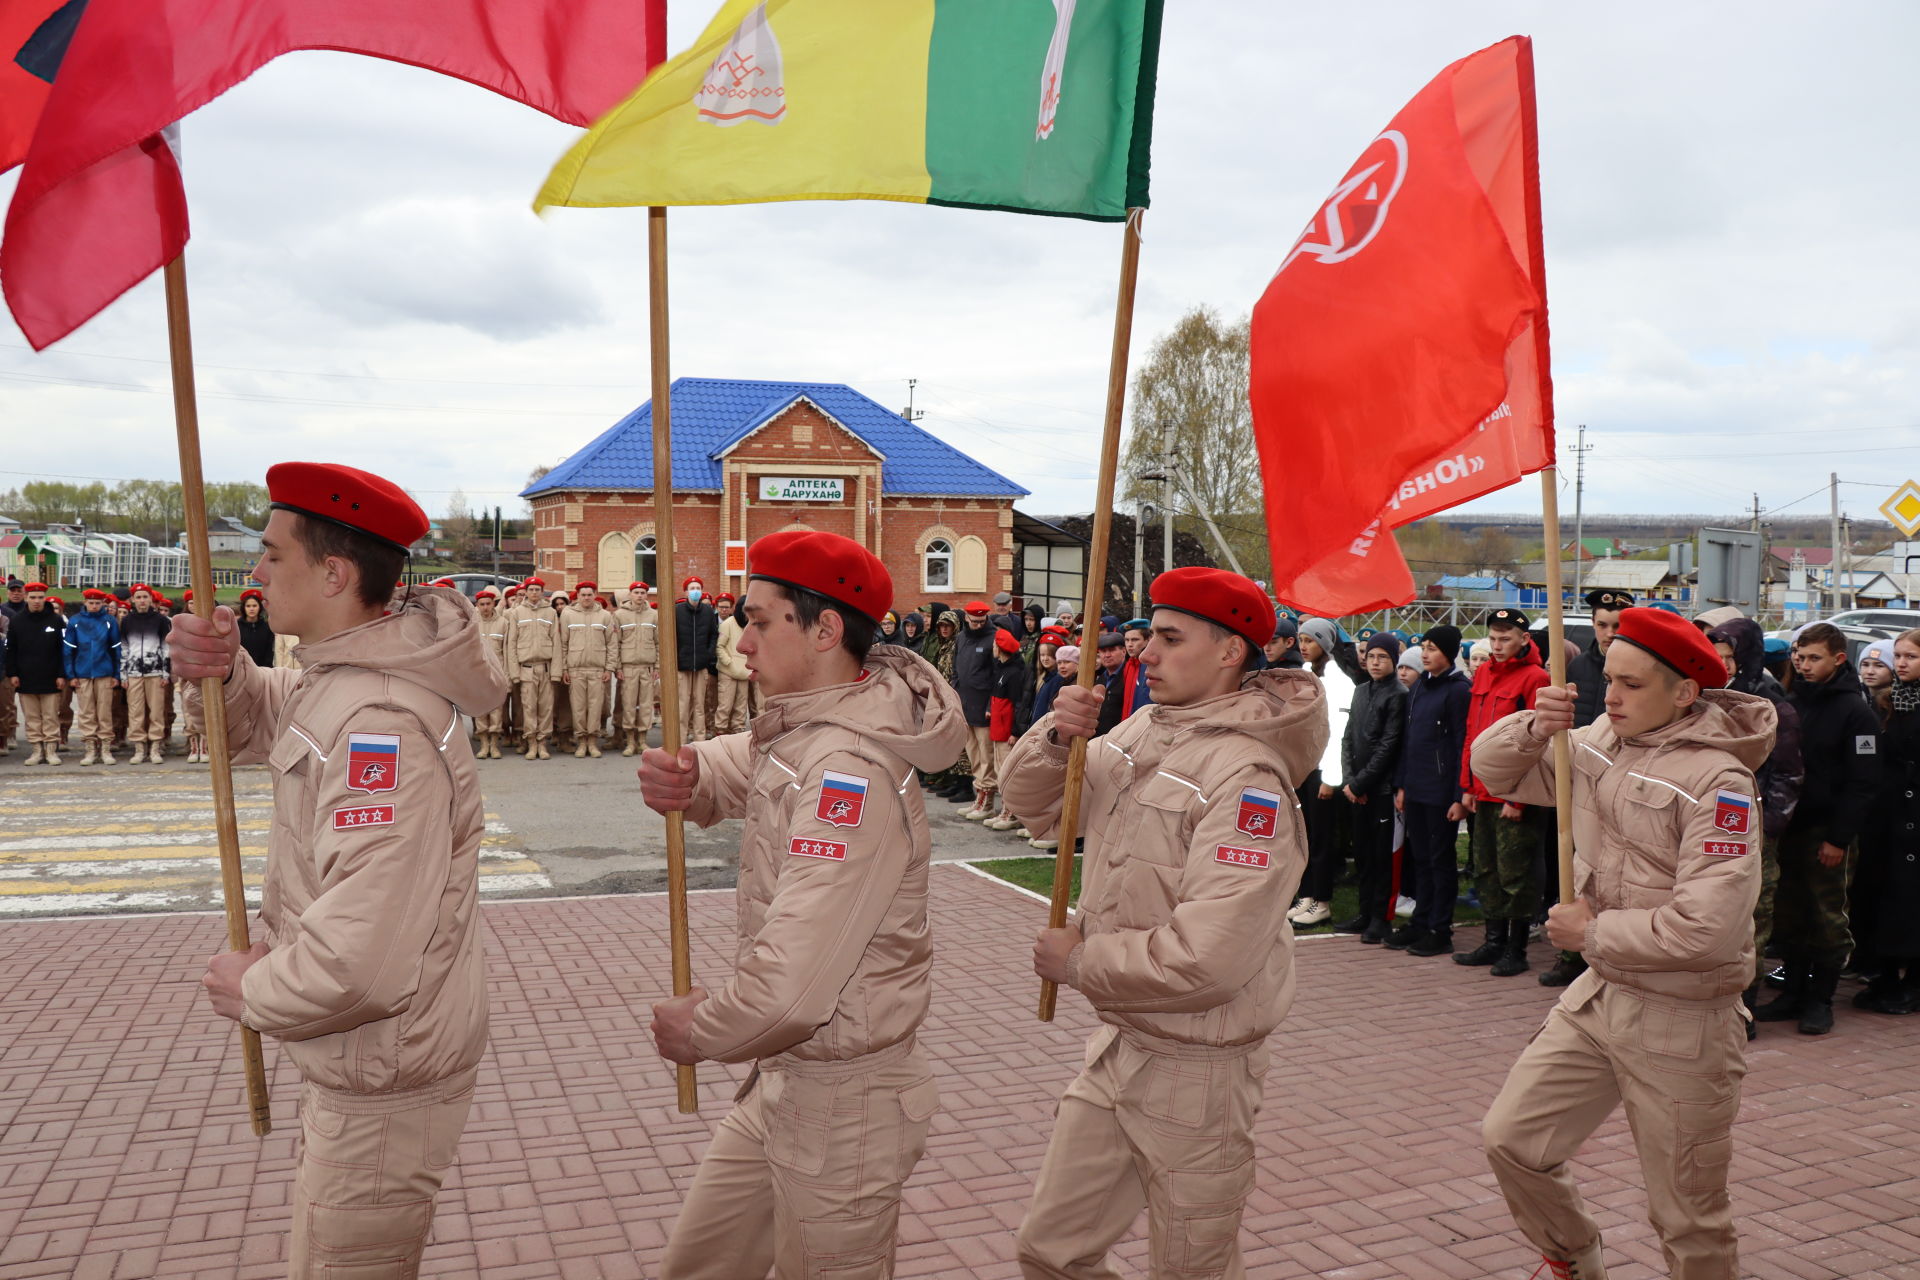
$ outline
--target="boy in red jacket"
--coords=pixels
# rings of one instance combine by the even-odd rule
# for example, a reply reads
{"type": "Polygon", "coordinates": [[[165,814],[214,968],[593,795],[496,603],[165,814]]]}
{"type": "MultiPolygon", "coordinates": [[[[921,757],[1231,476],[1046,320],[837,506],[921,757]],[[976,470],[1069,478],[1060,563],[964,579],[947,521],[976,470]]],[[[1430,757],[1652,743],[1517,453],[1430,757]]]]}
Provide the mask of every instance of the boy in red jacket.
{"type": "Polygon", "coordinates": [[[1528,618],[1516,608],[1494,610],[1488,619],[1490,658],[1474,675],[1461,765],[1462,803],[1475,816],[1471,821],[1471,848],[1478,895],[1485,918],[1485,939],[1479,947],[1453,956],[1458,965],[1490,966],[1493,976],[1514,976],[1529,969],[1526,953],[1530,923],[1540,904],[1541,876],[1538,861],[1542,838],[1544,812],[1496,797],[1473,775],[1471,764],[1475,740],[1509,713],[1532,709],[1534,693],[1551,681],[1528,634],[1528,618]]]}

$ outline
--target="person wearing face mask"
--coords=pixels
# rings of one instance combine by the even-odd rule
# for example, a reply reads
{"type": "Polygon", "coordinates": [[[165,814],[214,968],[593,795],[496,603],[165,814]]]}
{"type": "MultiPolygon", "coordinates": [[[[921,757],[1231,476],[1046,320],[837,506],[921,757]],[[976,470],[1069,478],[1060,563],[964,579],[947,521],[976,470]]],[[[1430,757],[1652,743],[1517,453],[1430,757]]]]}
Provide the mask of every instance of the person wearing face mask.
{"type": "Polygon", "coordinates": [[[709,683],[717,670],[719,618],[714,606],[706,599],[703,584],[699,578],[691,576],[683,580],[681,597],[675,602],[678,681],[683,742],[705,741],[709,735],[706,708],[709,683]]]}
{"type": "Polygon", "coordinates": [[[1649,609],[1624,609],[1606,661],[1605,718],[1574,730],[1578,687],[1538,689],[1536,710],[1506,715],[1471,744],[1473,773],[1490,792],[1539,807],[1554,803],[1553,733],[1571,730],[1575,900],[1549,909],[1548,941],[1583,954],[1590,968],[1571,984],[1517,1060],[1482,1124],[1485,1151],[1517,1224],[1556,1277],[1604,1280],[1600,1227],[1582,1201],[1567,1162],[1617,1105],[1625,1108],[1645,1180],[1648,1211],[1673,1280],[1726,1280],[1740,1274],[1727,1180],[1746,1053],[1741,994],[1753,973],[1752,913],[1760,881],[1760,824],[1754,774],[1771,752],[1776,714],[1766,698],[1724,690],[1726,667],[1705,636],[1686,619],[1649,609]]]}

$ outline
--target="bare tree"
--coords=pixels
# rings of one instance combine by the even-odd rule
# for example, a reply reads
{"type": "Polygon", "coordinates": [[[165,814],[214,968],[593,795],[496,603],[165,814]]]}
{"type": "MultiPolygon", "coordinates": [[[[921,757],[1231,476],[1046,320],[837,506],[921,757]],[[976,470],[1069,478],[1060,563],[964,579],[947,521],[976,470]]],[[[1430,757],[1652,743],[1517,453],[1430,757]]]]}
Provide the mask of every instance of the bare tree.
{"type": "MultiPolygon", "coordinates": [[[[1211,514],[1249,574],[1264,579],[1269,565],[1264,509],[1247,392],[1250,324],[1247,316],[1228,324],[1209,306],[1196,306],[1155,342],[1133,382],[1131,424],[1123,465],[1122,497],[1167,505],[1197,521],[1196,501],[1211,514]],[[1160,481],[1134,479],[1139,473],[1158,470],[1164,451],[1172,456],[1186,491],[1163,492],[1160,481]]],[[[1198,523],[1192,533],[1210,541],[1210,534],[1198,523]]]]}

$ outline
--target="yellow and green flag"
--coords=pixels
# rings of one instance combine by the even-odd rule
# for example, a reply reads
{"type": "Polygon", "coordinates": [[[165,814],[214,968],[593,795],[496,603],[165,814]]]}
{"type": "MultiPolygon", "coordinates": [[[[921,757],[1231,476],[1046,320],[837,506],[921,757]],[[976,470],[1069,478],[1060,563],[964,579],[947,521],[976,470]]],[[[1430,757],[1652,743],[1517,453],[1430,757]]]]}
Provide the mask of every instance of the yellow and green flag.
{"type": "Polygon", "coordinates": [[[1163,0],[727,0],[694,47],[656,68],[633,94],[597,122],[554,168],[534,207],[731,204],[804,199],[881,199],[1119,221],[1147,203],[1151,119],[1163,0]]]}

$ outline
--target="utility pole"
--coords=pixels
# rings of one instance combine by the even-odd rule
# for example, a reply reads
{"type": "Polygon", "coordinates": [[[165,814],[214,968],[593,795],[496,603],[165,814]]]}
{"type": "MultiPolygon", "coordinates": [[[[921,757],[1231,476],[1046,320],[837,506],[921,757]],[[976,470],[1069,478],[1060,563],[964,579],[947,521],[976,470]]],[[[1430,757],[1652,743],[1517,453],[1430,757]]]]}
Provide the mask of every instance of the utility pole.
{"type": "Polygon", "coordinates": [[[906,422],[913,423],[925,416],[925,411],[916,411],[913,404],[917,378],[910,378],[906,380],[909,388],[909,397],[907,406],[903,410],[901,415],[906,422]]]}
{"type": "Polygon", "coordinates": [[[1152,515],[1153,509],[1151,504],[1136,500],[1134,546],[1133,601],[1134,616],[1142,616],[1144,612],[1144,548],[1145,526],[1152,515]]]}
{"type": "Polygon", "coordinates": [[[1591,447],[1585,443],[1586,425],[1581,423],[1578,428],[1578,442],[1574,448],[1576,463],[1575,561],[1573,579],[1573,601],[1578,602],[1582,597],[1582,582],[1585,553],[1583,535],[1583,504],[1585,456],[1591,447]]]}
{"type": "Polygon", "coordinates": [[[1173,529],[1172,518],[1173,480],[1172,470],[1175,465],[1172,446],[1172,430],[1170,424],[1161,424],[1161,460],[1163,559],[1162,572],[1173,569],[1173,529]]]}
{"type": "Polygon", "coordinates": [[[1840,611],[1839,563],[1840,557],[1840,518],[1837,473],[1830,473],[1830,547],[1831,560],[1829,574],[1830,612],[1840,611]]]}

